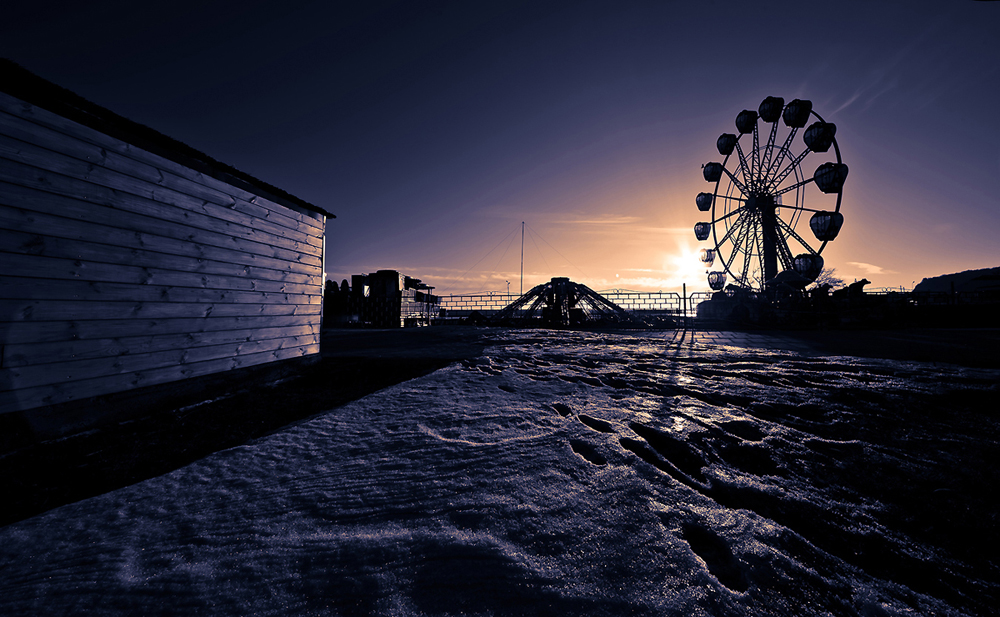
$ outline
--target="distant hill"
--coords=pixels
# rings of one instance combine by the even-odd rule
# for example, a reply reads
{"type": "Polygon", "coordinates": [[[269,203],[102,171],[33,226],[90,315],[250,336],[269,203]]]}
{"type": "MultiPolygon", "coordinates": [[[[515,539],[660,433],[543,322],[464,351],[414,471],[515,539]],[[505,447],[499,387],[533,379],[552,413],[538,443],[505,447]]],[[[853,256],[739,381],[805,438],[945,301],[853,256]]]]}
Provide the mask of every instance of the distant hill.
{"type": "Polygon", "coordinates": [[[959,273],[949,274],[924,279],[914,288],[914,292],[951,292],[954,284],[954,291],[958,293],[991,290],[1000,290],[1000,267],[964,271],[959,273]]]}

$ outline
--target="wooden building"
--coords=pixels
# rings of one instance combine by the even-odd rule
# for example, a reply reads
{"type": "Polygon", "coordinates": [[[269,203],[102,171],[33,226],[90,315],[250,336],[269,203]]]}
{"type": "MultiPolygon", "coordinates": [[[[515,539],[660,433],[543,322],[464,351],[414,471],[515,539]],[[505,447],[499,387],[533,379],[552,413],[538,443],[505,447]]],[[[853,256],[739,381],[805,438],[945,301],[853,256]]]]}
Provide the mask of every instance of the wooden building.
{"type": "Polygon", "coordinates": [[[15,64],[0,59],[0,363],[0,415],[318,354],[322,314],[324,234],[327,212],[143,126],[127,120],[31,74],[15,64]]]}

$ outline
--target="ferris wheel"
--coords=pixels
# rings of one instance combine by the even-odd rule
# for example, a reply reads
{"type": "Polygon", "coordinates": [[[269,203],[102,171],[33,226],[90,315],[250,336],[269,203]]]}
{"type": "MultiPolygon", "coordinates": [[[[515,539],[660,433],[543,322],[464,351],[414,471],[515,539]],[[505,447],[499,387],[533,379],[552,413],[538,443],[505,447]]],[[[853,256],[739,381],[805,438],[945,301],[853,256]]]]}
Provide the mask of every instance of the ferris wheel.
{"type": "Polygon", "coordinates": [[[763,292],[767,286],[783,280],[802,287],[816,279],[824,265],[821,254],[828,242],[836,238],[843,224],[843,216],[840,212],[843,188],[848,172],[835,137],[836,125],[826,122],[813,110],[811,101],[795,99],[787,104],[780,97],[766,97],[757,111],[745,110],[739,113],[735,123],[739,134],[724,133],[717,139],[717,148],[724,161],[703,164],[703,179],[715,185],[714,192],[700,192],[695,199],[700,212],[710,212],[710,220],[696,223],[694,230],[698,241],[710,241],[713,247],[701,249],[700,258],[708,270],[708,285],[714,290],[722,290],[728,281],[740,288],[763,292]],[[808,177],[802,167],[811,168],[814,163],[820,163],[808,177]],[[801,145],[795,140],[802,128],[801,145]]]}

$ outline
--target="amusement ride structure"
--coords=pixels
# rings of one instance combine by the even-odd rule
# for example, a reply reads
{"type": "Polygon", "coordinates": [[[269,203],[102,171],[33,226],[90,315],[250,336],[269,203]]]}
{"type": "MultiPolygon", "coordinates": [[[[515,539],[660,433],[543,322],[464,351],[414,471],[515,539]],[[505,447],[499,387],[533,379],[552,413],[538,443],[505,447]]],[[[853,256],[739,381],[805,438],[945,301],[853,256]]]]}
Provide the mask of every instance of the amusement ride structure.
{"type": "Polygon", "coordinates": [[[578,326],[585,323],[624,324],[638,323],[637,319],[620,307],[583,284],[576,283],[565,277],[555,277],[549,282],[538,285],[499,312],[492,320],[496,323],[501,324],[516,321],[522,324],[528,324],[540,317],[539,323],[549,327],[565,327],[578,326]]]}
{"type": "Polygon", "coordinates": [[[746,291],[765,292],[782,282],[801,289],[816,279],[825,265],[821,254],[828,242],[836,238],[843,223],[841,208],[843,188],[848,172],[835,137],[836,126],[823,120],[812,108],[811,101],[795,99],[785,105],[783,98],[767,97],[757,111],[745,110],[739,113],[735,122],[738,134],[724,133],[717,139],[717,148],[724,161],[703,164],[703,178],[714,185],[714,192],[700,192],[695,199],[699,211],[709,213],[710,220],[696,223],[694,230],[698,241],[710,241],[713,247],[701,249],[700,258],[708,270],[708,285],[715,291],[724,289],[728,283],[746,291]],[[803,169],[807,158],[820,164],[810,176],[803,169]],[[814,239],[807,240],[806,217],[814,239]],[[795,140],[801,131],[801,145],[795,140]]]}

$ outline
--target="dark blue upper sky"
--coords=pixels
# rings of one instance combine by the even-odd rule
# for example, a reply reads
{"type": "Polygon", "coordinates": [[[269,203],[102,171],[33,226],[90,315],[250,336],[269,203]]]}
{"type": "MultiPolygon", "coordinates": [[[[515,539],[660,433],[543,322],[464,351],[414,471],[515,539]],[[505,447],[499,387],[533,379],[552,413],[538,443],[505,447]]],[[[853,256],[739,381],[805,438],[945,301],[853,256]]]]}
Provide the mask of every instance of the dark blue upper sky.
{"type": "Polygon", "coordinates": [[[331,211],[327,270],[336,278],[391,267],[423,279],[445,293],[501,288],[518,276],[519,224],[526,220],[525,287],[562,274],[598,289],[620,287],[641,289],[704,288],[704,275],[691,255],[699,247],[690,229],[699,218],[693,195],[707,189],[699,167],[720,157],[713,144],[743,109],[754,109],[768,95],[812,100],[817,112],[838,125],[837,138],[851,171],[842,208],[846,221],[842,235],[823,252],[828,264],[847,280],[867,276],[875,286],[908,286],[926,276],[1000,264],[998,113],[1000,104],[1000,3],[968,0],[705,2],[165,2],[17,3],[0,21],[0,54],[62,86],[331,211]]]}

